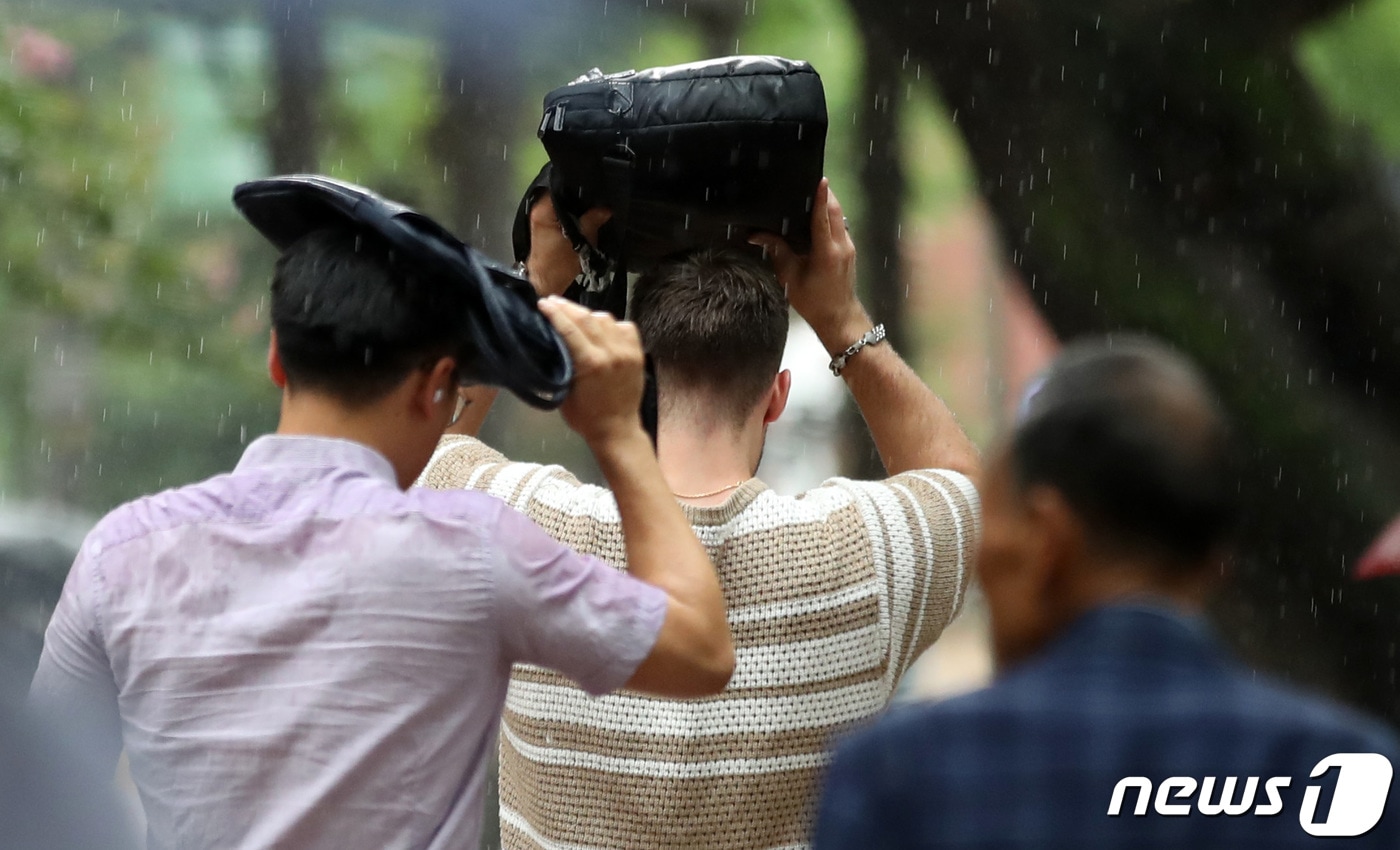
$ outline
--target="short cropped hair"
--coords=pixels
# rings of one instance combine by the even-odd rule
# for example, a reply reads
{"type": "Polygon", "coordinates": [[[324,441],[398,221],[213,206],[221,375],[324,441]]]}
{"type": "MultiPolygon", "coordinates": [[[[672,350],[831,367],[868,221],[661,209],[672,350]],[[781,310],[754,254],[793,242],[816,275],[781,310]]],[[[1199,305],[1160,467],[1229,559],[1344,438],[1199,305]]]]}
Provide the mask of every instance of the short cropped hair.
{"type": "Polygon", "coordinates": [[[271,286],[271,317],[281,361],[290,387],[324,393],[351,407],[365,406],[385,396],[414,370],[428,365],[441,356],[456,356],[466,347],[463,295],[398,257],[385,240],[370,232],[352,228],[326,228],[310,233],[285,250],[277,262],[271,286]]]}
{"type": "Polygon", "coordinates": [[[704,391],[722,407],[716,412],[736,424],[741,423],[771,384],[781,365],[789,324],[787,297],[770,266],[758,257],[735,249],[707,248],[664,261],[637,280],[630,309],[646,350],[656,365],[663,409],[671,387],[704,391]]]}
{"type": "Polygon", "coordinates": [[[1213,551],[1229,542],[1239,518],[1237,457],[1228,421],[1212,391],[1190,361],[1163,345],[1146,338],[1116,336],[1107,342],[1080,342],[1065,348],[1026,404],[1012,440],[1012,462],[1020,489],[1042,484],[1058,490],[1088,526],[1091,539],[1115,548],[1186,568],[1198,565],[1213,551]]]}

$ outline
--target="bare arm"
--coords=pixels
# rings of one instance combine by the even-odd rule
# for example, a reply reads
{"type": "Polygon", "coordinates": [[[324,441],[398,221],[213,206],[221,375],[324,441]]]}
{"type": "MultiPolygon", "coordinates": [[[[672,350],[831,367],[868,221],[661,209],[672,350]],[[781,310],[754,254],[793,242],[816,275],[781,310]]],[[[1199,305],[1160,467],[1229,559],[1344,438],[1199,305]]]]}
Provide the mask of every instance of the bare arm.
{"type": "Polygon", "coordinates": [[[668,598],[666,618],[655,644],[629,681],[627,686],[665,696],[701,696],[719,692],[727,683],[734,669],[734,651],[726,617],[723,595],[714,567],[665,482],[638,413],[643,385],[641,344],[635,326],[552,297],[541,302],[541,307],[563,336],[575,359],[576,379],[571,395],[561,410],[566,422],[586,440],[615,496],[621,520],[630,575],[664,590],[668,598]]]}
{"type": "MultiPolygon", "coordinates": [[[[979,453],[944,402],[927,386],[887,342],[864,349],[849,360],[841,374],[868,426],[887,473],[892,476],[913,469],[941,468],[960,472],[976,480],[981,470],[979,453]]],[[[863,335],[874,325],[861,308],[858,320],[854,318],[840,331],[814,328],[827,351],[834,356],[863,335]]]]}
{"type": "MultiPolygon", "coordinates": [[[[926,385],[887,342],[865,348],[849,359],[841,374],[866,422],[888,475],[915,469],[934,468],[951,469],[976,479],[980,471],[980,455],[943,401],[926,385]]],[[[771,253],[780,280],[785,284],[791,305],[811,326],[828,352],[834,357],[865,334],[874,324],[857,297],[855,287],[855,249],[845,225],[840,205],[824,178],[815,199],[812,226],[813,250],[808,257],[798,256],[777,236],[761,235],[754,239],[771,253]]]]}

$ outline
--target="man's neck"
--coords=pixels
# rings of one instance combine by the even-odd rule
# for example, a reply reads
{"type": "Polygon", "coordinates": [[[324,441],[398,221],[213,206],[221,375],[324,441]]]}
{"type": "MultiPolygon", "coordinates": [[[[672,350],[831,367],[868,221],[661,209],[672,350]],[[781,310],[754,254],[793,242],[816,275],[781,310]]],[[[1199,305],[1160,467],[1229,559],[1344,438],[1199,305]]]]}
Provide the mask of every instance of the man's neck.
{"type": "Polygon", "coordinates": [[[400,487],[407,488],[417,476],[417,471],[412,471],[413,461],[405,456],[403,441],[391,438],[397,429],[372,407],[361,411],[348,410],[333,400],[305,392],[296,395],[284,394],[282,407],[276,434],[286,436],[308,436],[334,438],[355,442],[377,451],[390,461],[395,470],[400,487]]]}
{"type": "Polygon", "coordinates": [[[754,475],[763,440],[761,424],[756,434],[749,429],[718,426],[704,427],[695,423],[663,420],[660,424],[657,443],[659,464],[669,486],[673,493],[696,505],[714,505],[724,502],[740,484],[754,475]]]}
{"type": "Polygon", "coordinates": [[[1191,568],[1100,558],[1089,562],[1082,566],[1067,589],[1067,607],[1079,613],[1110,605],[1127,604],[1149,604],[1172,608],[1184,613],[1197,614],[1204,610],[1206,600],[1218,577],[1219,572],[1208,563],[1191,568]]]}

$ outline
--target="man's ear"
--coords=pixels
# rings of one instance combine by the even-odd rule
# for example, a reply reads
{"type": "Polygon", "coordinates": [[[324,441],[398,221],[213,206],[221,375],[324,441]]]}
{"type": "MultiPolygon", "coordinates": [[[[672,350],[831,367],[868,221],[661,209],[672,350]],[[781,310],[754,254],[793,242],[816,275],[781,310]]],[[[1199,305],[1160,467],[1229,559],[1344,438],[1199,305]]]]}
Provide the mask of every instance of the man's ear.
{"type": "Polygon", "coordinates": [[[763,421],[765,425],[772,424],[781,416],[785,409],[789,398],[791,386],[791,374],[789,370],[783,369],[776,375],[769,393],[763,421]]]}
{"type": "Polygon", "coordinates": [[[457,398],[455,377],[456,363],[451,357],[442,357],[429,370],[416,370],[410,374],[408,380],[417,383],[412,386],[409,395],[411,409],[417,415],[430,419],[439,416],[445,408],[449,412],[455,408],[457,398]]]}
{"type": "Polygon", "coordinates": [[[1033,544],[1031,563],[1038,574],[1036,578],[1037,590],[1045,596],[1062,591],[1071,579],[1076,566],[1081,562],[1086,544],[1087,530],[1082,520],[1061,493],[1053,488],[1041,485],[1032,487],[1024,494],[1028,533],[1032,536],[1033,544]]]}
{"type": "Polygon", "coordinates": [[[270,378],[277,388],[285,391],[287,384],[287,379],[278,349],[276,331],[272,330],[270,338],[267,364],[270,378]]]}

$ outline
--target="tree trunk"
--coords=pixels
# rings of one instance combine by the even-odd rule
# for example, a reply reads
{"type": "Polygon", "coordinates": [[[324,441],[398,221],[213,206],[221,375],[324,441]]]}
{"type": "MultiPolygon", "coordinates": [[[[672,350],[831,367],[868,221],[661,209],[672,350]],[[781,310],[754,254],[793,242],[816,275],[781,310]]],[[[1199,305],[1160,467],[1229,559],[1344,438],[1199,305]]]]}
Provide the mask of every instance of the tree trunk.
{"type": "Polygon", "coordinates": [[[273,57],[273,82],[274,96],[265,127],[268,149],[274,173],[317,172],[322,127],[320,105],[323,100],[326,71],[324,33],[324,4],[319,5],[313,0],[267,0],[264,6],[273,57]]]}
{"type": "Polygon", "coordinates": [[[1208,371],[1234,414],[1251,462],[1240,486],[1250,517],[1233,577],[1214,609],[1223,632],[1250,658],[1396,719],[1394,640],[1400,588],[1394,580],[1351,585],[1346,579],[1350,564],[1400,504],[1400,217],[1382,190],[1372,153],[1328,115],[1292,58],[1292,37],[1300,26],[1342,4],[1332,2],[1235,3],[1105,0],[886,3],[882,0],[848,0],[888,56],[906,51],[936,82],[968,145],[1008,255],[1059,335],[1140,330],[1163,336],[1194,356],[1208,371]]]}
{"type": "Polygon", "coordinates": [[[428,142],[432,157],[442,165],[442,176],[447,192],[445,211],[448,227],[478,249],[507,264],[512,261],[510,235],[514,212],[525,185],[514,178],[511,143],[520,136],[521,121],[538,112],[538,102],[527,97],[522,85],[526,77],[521,55],[523,17],[495,7],[487,0],[443,4],[441,114],[428,142]]]}
{"type": "Polygon", "coordinates": [[[702,0],[702,2],[689,2],[683,5],[684,13],[695,21],[703,40],[706,58],[716,58],[740,53],[740,35],[747,5],[746,0],[702,0]]]}
{"type": "MultiPolygon", "coordinates": [[[[905,97],[899,56],[884,50],[868,28],[861,28],[864,39],[861,87],[856,109],[857,128],[855,158],[858,162],[863,215],[851,224],[859,255],[859,279],[864,300],[875,322],[885,325],[888,343],[908,359],[914,358],[907,326],[907,292],[901,260],[901,229],[906,203],[906,177],[901,154],[900,124],[905,97]]],[[[844,463],[847,474],[860,479],[879,479],[886,474],[858,409],[848,400],[844,417],[848,427],[844,463]]]]}

